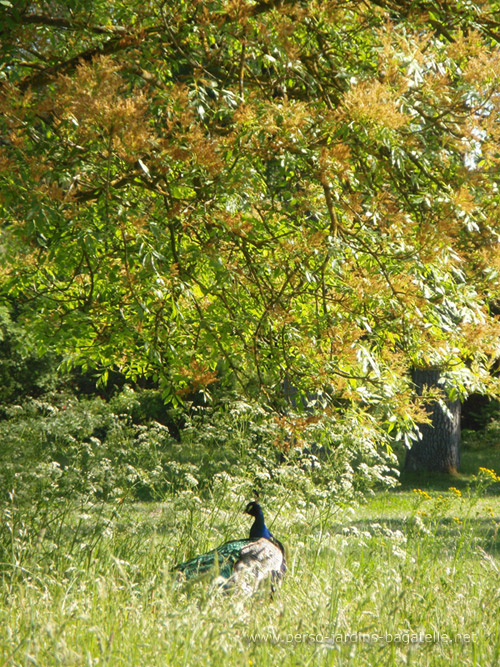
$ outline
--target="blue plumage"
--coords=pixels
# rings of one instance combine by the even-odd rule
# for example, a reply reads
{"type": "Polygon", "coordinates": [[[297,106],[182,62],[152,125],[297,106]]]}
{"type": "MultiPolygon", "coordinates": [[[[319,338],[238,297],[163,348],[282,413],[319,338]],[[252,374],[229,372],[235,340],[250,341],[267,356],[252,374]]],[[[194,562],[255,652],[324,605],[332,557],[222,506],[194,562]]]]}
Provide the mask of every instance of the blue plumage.
{"type": "Polygon", "coordinates": [[[269,539],[273,536],[265,524],[263,512],[260,506],[257,502],[253,501],[248,503],[248,504],[244,511],[249,515],[254,517],[254,522],[251,527],[249,537],[251,539],[255,539],[264,538],[269,539]]]}

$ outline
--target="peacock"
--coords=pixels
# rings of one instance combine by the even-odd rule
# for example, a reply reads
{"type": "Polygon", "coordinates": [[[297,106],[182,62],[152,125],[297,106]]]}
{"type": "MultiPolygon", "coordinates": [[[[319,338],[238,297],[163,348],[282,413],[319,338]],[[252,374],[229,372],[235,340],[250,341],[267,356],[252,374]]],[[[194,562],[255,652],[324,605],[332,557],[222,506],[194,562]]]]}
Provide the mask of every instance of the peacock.
{"type": "Polygon", "coordinates": [[[250,501],[243,512],[255,518],[250,530],[249,538],[229,541],[206,553],[174,566],[173,571],[179,572],[187,579],[191,579],[213,571],[218,575],[217,582],[223,585],[227,589],[233,585],[238,585],[249,591],[254,590],[262,580],[271,577],[271,586],[273,593],[276,581],[282,578],[286,571],[285,554],[284,548],[280,541],[275,538],[266,526],[262,509],[257,501],[250,501]]]}

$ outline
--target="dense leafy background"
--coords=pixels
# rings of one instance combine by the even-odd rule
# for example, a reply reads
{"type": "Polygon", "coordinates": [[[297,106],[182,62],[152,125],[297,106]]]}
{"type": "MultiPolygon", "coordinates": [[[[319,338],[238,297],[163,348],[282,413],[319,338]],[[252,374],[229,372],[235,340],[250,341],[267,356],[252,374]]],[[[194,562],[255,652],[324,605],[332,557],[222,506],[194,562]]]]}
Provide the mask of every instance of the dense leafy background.
{"type": "MultiPolygon", "coordinates": [[[[23,454],[21,418],[33,418],[31,442],[48,442],[40,450],[56,478],[69,460],[104,495],[127,479],[150,490],[157,465],[162,466],[172,437],[186,439],[187,428],[151,435],[151,448],[142,448],[137,424],[129,421],[128,412],[94,398],[74,403],[59,395],[45,400],[45,391],[57,389],[48,371],[42,380],[44,364],[57,363],[61,379],[73,372],[98,375],[107,400],[115,377],[135,388],[159,389],[169,411],[185,402],[183,421],[192,419],[191,402],[212,406],[212,418],[224,432],[243,404],[267,433],[266,446],[295,450],[300,443],[330,451],[343,477],[358,465],[379,476],[397,442],[411,443],[416,422],[425,418],[425,402],[438,394],[415,396],[409,375],[412,367],[439,368],[444,391],[452,398],[498,391],[494,371],[499,349],[497,302],[499,285],[498,154],[499,57],[496,3],[443,3],[227,1],[163,3],[25,2],[2,4],[0,133],[1,287],[4,346],[18,338],[2,366],[5,400],[31,395],[17,416],[7,408],[10,449],[23,454]],[[147,479],[137,472],[137,456],[148,450],[147,479]],[[105,483],[107,460],[121,468],[116,480],[105,483]],[[29,374],[37,369],[39,388],[29,388],[29,374]],[[104,445],[97,429],[110,433],[104,445]]],[[[250,454],[256,439],[244,430],[250,454]]]]}
{"type": "Polygon", "coordinates": [[[194,388],[209,388],[216,376],[235,383],[245,392],[279,392],[285,377],[304,390],[320,390],[352,400],[383,402],[397,419],[410,413],[404,387],[408,364],[437,365],[449,370],[448,385],[463,393],[488,382],[487,366],[497,349],[497,326],[488,309],[497,296],[498,194],[494,177],[497,161],[498,53],[494,3],[457,5],[323,2],[99,3],[26,3],[4,8],[1,135],[4,285],[44,348],[62,351],[68,364],[123,369],[133,377],[155,375],[170,400],[194,388]]]}

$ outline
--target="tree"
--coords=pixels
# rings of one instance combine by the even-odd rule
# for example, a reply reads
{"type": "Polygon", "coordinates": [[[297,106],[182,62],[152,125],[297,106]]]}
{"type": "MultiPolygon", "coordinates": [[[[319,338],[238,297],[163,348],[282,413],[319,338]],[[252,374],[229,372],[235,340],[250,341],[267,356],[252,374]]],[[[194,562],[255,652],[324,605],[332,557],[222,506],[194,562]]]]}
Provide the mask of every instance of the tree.
{"type": "Polygon", "coordinates": [[[131,375],[155,375],[169,401],[193,389],[208,391],[216,379],[231,377],[245,393],[264,392],[270,399],[279,395],[284,377],[306,394],[323,395],[328,411],[349,403],[384,433],[406,438],[437,394],[412,392],[410,367],[440,368],[446,391],[459,398],[474,390],[496,392],[497,385],[488,372],[499,351],[499,328],[487,305],[498,298],[499,235],[497,174],[499,130],[499,2],[479,3],[307,2],[286,0],[128,3],[112,2],[6,2],[0,49],[3,61],[0,130],[3,290],[16,299],[41,346],[64,353],[67,365],[77,364],[119,369],[131,375]]]}
{"type": "MultiPolygon", "coordinates": [[[[412,472],[418,472],[425,470],[453,473],[458,472],[460,460],[461,403],[457,398],[453,401],[442,399],[431,403],[429,407],[429,422],[419,425],[419,438],[407,453],[405,463],[405,469],[412,472]]],[[[440,369],[414,369],[413,378],[418,395],[422,395],[426,387],[438,388],[441,374],[440,369]]]]}

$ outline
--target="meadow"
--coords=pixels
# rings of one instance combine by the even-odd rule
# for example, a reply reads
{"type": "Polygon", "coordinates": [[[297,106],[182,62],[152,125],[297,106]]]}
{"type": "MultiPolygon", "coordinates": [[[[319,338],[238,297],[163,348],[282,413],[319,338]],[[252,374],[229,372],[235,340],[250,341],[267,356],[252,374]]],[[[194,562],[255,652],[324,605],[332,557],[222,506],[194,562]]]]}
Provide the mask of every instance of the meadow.
{"type": "MultiPolygon", "coordinates": [[[[9,536],[10,559],[2,564],[0,623],[0,666],[41,665],[148,665],[340,665],[497,665],[500,661],[499,527],[500,523],[499,479],[478,452],[464,454],[464,472],[455,478],[429,477],[414,487],[415,479],[406,479],[397,489],[376,491],[364,501],[337,503],[334,496],[313,503],[286,493],[262,501],[271,530],[287,545],[288,572],[279,591],[272,597],[265,586],[251,598],[237,592],[223,593],[207,581],[181,585],[169,569],[177,561],[247,532],[249,521],[242,511],[246,499],[230,489],[221,490],[216,497],[201,499],[193,487],[158,502],[138,503],[126,499],[88,504],[64,501],[18,513],[14,500],[3,521],[9,536]]],[[[488,460],[497,462],[496,450],[489,449],[488,460]]]]}

